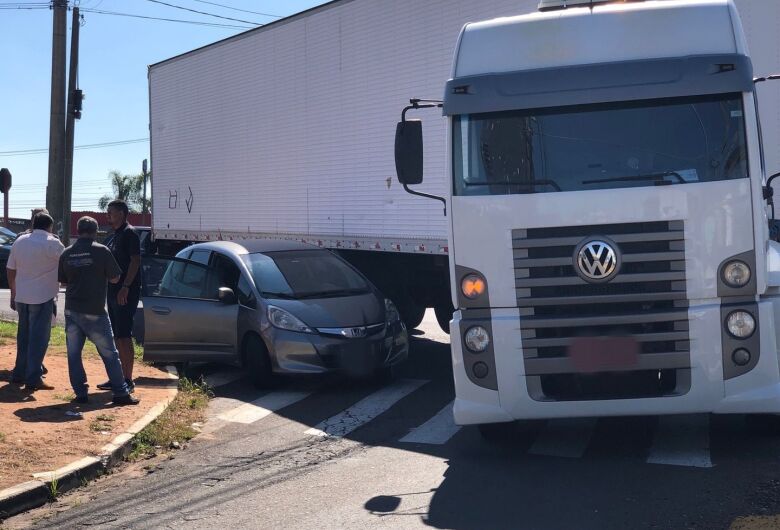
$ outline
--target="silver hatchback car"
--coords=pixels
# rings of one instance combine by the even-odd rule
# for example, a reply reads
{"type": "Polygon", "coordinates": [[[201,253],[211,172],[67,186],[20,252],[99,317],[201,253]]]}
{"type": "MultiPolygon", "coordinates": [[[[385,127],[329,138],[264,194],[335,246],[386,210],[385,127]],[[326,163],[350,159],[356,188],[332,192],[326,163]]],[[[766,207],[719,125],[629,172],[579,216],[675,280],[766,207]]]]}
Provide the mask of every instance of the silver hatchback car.
{"type": "Polygon", "coordinates": [[[142,260],[144,321],[144,359],[150,361],[184,362],[189,361],[215,361],[244,365],[257,385],[266,385],[274,373],[300,374],[341,372],[354,376],[365,376],[385,372],[408,356],[408,335],[396,308],[358,271],[334,253],[314,246],[284,241],[253,240],[240,242],[217,242],[197,244],[183,250],[176,257],[144,256],[142,260]]]}

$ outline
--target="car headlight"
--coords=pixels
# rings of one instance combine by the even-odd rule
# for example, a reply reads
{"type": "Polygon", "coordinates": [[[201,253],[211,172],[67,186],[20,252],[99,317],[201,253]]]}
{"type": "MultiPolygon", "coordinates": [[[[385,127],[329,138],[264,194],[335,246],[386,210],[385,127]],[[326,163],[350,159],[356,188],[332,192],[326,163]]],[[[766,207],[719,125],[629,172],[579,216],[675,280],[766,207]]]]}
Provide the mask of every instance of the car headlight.
{"type": "Polygon", "coordinates": [[[304,333],[313,333],[314,331],[299,319],[287,311],[275,306],[268,306],[268,319],[273,326],[280,329],[304,333]]]}
{"type": "Polygon", "coordinates": [[[479,274],[470,273],[463,278],[461,282],[461,291],[466,298],[473,300],[485,293],[486,289],[486,282],[479,274]]]}
{"type": "Polygon", "coordinates": [[[734,337],[738,339],[747,339],[754,333],[756,325],[753,315],[746,311],[740,310],[731,312],[727,317],[726,324],[728,332],[734,337]]]}
{"type": "Polygon", "coordinates": [[[750,281],[751,275],[750,267],[745,263],[739,260],[735,260],[727,263],[724,267],[722,273],[722,277],[724,282],[731,287],[737,288],[745,285],[750,281]]]}
{"type": "Polygon", "coordinates": [[[473,326],[467,330],[464,336],[464,341],[467,349],[474,353],[480,353],[485,351],[488,347],[490,343],[490,338],[487,330],[481,326],[473,326]]]}
{"type": "Polygon", "coordinates": [[[393,324],[400,320],[400,315],[395,304],[391,300],[386,298],[385,301],[386,317],[386,321],[387,325],[393,324]]]}

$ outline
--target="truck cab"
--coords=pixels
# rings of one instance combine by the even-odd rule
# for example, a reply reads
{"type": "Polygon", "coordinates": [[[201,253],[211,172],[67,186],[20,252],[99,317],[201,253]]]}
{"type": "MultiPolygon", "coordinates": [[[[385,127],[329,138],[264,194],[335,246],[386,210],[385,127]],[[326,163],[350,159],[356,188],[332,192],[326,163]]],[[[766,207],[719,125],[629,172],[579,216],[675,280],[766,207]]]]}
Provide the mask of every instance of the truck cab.
{"type": "Polygon", "coordinates": [[[451,330],[456,399],[453,413],[458,424],[483,424],[533,418],[686,413],[780,413],[780,366],[777,352],[779,251],[769,236],[766,181],[751,62],[738,13],[731,0],[664,0],[613,3],[543,0],[538,13],[467,24],[460,34],[450,81],[446,83],[443,110],[449,121],[450,271],[455,312],[451,330]]]}

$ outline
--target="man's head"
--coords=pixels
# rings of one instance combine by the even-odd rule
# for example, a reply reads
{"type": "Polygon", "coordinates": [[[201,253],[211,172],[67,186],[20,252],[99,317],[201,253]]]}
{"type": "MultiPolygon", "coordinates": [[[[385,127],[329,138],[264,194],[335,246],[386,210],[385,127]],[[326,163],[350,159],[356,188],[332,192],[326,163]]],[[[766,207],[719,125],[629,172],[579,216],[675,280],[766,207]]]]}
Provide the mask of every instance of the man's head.
{"type": "Polygon", "coordinates": [[[32,210],[31,219],[30,221],[31,225],[29,226],[32,226],[35,218],[39,213],[44,213],[48,215],[49,215],[49,211],[45,208],[41,207],[42,208],[35,208],[32,210]]]}
{"type": "Polygon", "coordinates": [[[127,204],[124,200],[118,199],[109,202],[107,209],[107,215],[109,223],[114,229],[121,228],[126,222],[129,211],[127,204]]]}
{"type": "Polygon", "coordinates": [[[93,218],[88,216],[84,216],[79,219],[77,225],[77,232],[80,238],[84,238],[95,239],[97,234],[98,226],[97,221],[93,218]]]}
{"type": "Polygon", "coordinates": [[[33,217],[32,222],[32,230],[44,230],[48,232],[52,232],[53,224],[53,220],[51,216],[47,213],[39,212],[33,217]]]}

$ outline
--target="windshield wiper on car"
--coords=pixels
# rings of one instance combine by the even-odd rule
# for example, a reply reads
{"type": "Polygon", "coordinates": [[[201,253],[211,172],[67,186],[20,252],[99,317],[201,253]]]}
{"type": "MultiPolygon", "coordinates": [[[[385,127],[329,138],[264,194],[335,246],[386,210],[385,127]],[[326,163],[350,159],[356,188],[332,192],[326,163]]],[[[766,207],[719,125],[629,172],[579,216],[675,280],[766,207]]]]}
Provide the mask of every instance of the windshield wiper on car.
{"type": "Polygon", "coordinates": [[[652,180],[665,183],[666,184],[673,184],[672,182],[662,181],[666,177],[676,177],[679,183],[684,183],[688,182],[676,171],[667,171],[658,173],[639,175],[615,177],[601,179],[587,180],[580,182],[583,184],[595,184],[613,182],[627,182],[648,180],[652,180]]]}
{"type": "Polygon", "coordinates": [[[262,291],[261,295],[266,298],[269,297],[273,297],[282,299],[295,300],[299,298],[299,297],[286,293],[262,291]]]}
{"type": "Polygon", "coordinates": [[[344,289],[340,290],[333,290],[314,292],[307,292],[298,294],[298,299],[323,298],[332,297],[336,297],[352,295],[357,294],[363,294],[369,292],[367,289],[344,289]]]}
{"type": "Polygon", "coordinates": [[[559,185],[555,181],[547,179],[540,180],[527,181],[491,182],[465,182],[465,186],[502,186],[500,185],[519,186],[530,187],[547,185],[552,187],[558,192],[562,191],[559,185]]]}

